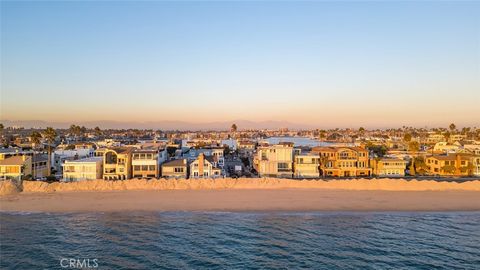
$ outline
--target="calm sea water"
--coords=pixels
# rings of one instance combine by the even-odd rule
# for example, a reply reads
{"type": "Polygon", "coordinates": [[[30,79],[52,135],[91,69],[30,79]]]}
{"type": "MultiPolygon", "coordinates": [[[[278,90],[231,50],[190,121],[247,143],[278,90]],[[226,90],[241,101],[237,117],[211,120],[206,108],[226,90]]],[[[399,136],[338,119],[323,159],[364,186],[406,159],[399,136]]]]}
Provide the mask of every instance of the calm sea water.
{"type": "Polygon", "coordinates": [[[64,258],[97,260],[98,269],[292,269],[304,268],[327,269],[480,269],[480,213],[322,213],[223,213],[201,212],[166,212],[156,213],[133,212],[128,213],[36,214],[0,213],[1,235],[1,256],[0,265],[2,269],[62,269],[60,261],[64,258]]]}

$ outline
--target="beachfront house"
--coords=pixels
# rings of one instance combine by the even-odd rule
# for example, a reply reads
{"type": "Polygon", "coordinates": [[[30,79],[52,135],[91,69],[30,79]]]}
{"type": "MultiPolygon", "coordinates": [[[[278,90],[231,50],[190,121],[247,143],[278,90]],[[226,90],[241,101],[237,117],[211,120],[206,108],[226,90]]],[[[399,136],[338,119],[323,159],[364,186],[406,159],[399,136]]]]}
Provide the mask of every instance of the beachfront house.
{"type": "Polygon", "coordinates": [[[327,176],[346,177],[371,176],[372,170],[369,166],[369,154],[367,150],[360,147],[314,147],[311,151],[319,154],[321,162],[321,175],[327,176]]]}
{"type": "Polygon", "coordinates": [[[134,149],[132,155],[132,174],[133,178],[159,178],[159,153],[158,149],[134,149]]]}
{"type": "Polygon", "coordinates": [[[32,166],[31,157],[26,155],[22,155],[6,157],[4,155],[0,155],[0,180],[19,180],[23,179],[27,176],[32,175],[32,166]]]}
{"type": "Polygon", "coordinates": [[[197,159],[190,164],[190,178],[214,178],[222,176],[222,172],[221,168],[219,168],[214,158],[214,156],[205,156],[203,153],[198,155],[197,159]]]}
{"type": "Polygon", "coordinates": [[[50,175],[50,160],[48,154],[37,154],[32,156],[32,175],[34,179],[46,177],[50,175]]]}
{"type": "Polygon", "coordinates": [[[114,148],[109,148],[104,151],[103,156],[103,179],[108,180],[123,180],[130,179],[132,175],[131,167],[132,163],[132,156],[133,148],[125,147],[118,147],[114,148]]]}
{"type": "Polygon", "coordinates": [[[178,160],[174,160],[167,162],[163,163],[161,166],[161,173],[162,177],[169,178],[187,178],[187,159],[176,159],[178,160]]]}
{"type": "Polygon", "coordinates": [[[390,158],[382,158],[380,159],[375,159],[371,161],[373,170],[373,174],[376,176],[389,177],[400,177],[405,176],[405,172],[407,165],[407,161],[403,160],[404,159],[390,158]]]}
{"type": "Polygon", "coordinates": [[[445,155],[433,155],[426,158],[426,163],[429,168],[429,174],[433,175],[446,176],[465,176],[474,175],[478,169],[476,162],[477,162],[478,156],[473,155],[469,154],[449,154],[445,155]]]}
{"type": "Polygon", "coordinates": [[[89,180],[102,179],[102,175],[103,159],[102,157],[88,157],[83,159],[75,160],[66,160],[63,166],[63,179],[66,181],[76,181],[89,180]]]}
{"type": "Polygon", "coordinates": [[[320,175],[320,158],[318,154],[312,153],[301,153],[294,156],[294,178],[318,178],[320,175]]]}
{"type": "Polygon", "coordinates": [[[269,145],[261,146],[257,148],[257,152],[254,159],[254,166],[258,173],[262,177],[287,177],[291,178],[293,175],[293,143],[284,142],[274,145],[269,145]]]}

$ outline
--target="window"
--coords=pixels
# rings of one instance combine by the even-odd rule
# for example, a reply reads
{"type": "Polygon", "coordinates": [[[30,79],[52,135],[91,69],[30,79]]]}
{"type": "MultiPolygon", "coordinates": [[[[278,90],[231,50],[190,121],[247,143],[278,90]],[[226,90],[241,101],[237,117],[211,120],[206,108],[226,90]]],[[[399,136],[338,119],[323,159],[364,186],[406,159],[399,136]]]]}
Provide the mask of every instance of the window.
{"type": "Polygon", "coordinates": [[[149,171],[154,171],[155,169],[155,165],[149,165],[148,169],[149,167],[149,171]]]}
{"type": "Polygon", "coordinates": [[[174,167],[174,172],[177,173],[183,173],[184,172],[184,168],[180,167],[176,167],[175,169],[174,167]]]}

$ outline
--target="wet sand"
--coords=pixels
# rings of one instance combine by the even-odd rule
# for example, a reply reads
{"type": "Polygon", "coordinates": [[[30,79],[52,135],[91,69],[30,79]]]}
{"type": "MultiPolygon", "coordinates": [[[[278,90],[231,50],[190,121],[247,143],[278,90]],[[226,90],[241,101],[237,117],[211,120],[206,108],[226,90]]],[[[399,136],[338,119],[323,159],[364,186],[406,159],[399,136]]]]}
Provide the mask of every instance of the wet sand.
{"type": "Polygon", "coordinates": [[[123,211],[480,211],[480,192],[476,191],[390,191],[368,190],[360,191],[342,190],[306,189],[255,189],[245,190],[228,189],[224,190],[164,190],[142,191],[99,191],[38,193],[22,193],[0,197],[0,211],[50,212],[100,212],[123,211]]]}

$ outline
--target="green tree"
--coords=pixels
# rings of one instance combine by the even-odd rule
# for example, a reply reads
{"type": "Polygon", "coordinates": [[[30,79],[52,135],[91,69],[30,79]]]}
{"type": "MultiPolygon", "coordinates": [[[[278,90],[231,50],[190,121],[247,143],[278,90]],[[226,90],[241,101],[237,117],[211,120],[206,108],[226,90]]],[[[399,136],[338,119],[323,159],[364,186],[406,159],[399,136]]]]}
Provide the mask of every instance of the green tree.
{"type": "Polygon", "coordinates": [[[232,124],[231,129],[232,132],[236,132],[237,130],[237,126],[234,122],[234,124],[232,124]]]}
{"type": "Polygon", "coordinates": [[[3,123],[0,123],[0,132],[3,132],[4,128],[4,127],[3,123]]]}
{"type": "Polygon", "coordinates": [[[102,133],[101,129],[97,126],[97,127],[94,128],[94,131],[96,136],[100,136],[102,133]]]}
{"type": "Polygon", "coordinates": [[[49,174],[48,172],[49,176],[51,172],[51,167],[50,163],[52,150],[52,144],[54,143],[57,136],[57,133],[55,129],[51,127],[47,127],[43,134],[48,143],[48,161],[47,163],[49,167],[48,170],[49,174]]]}

